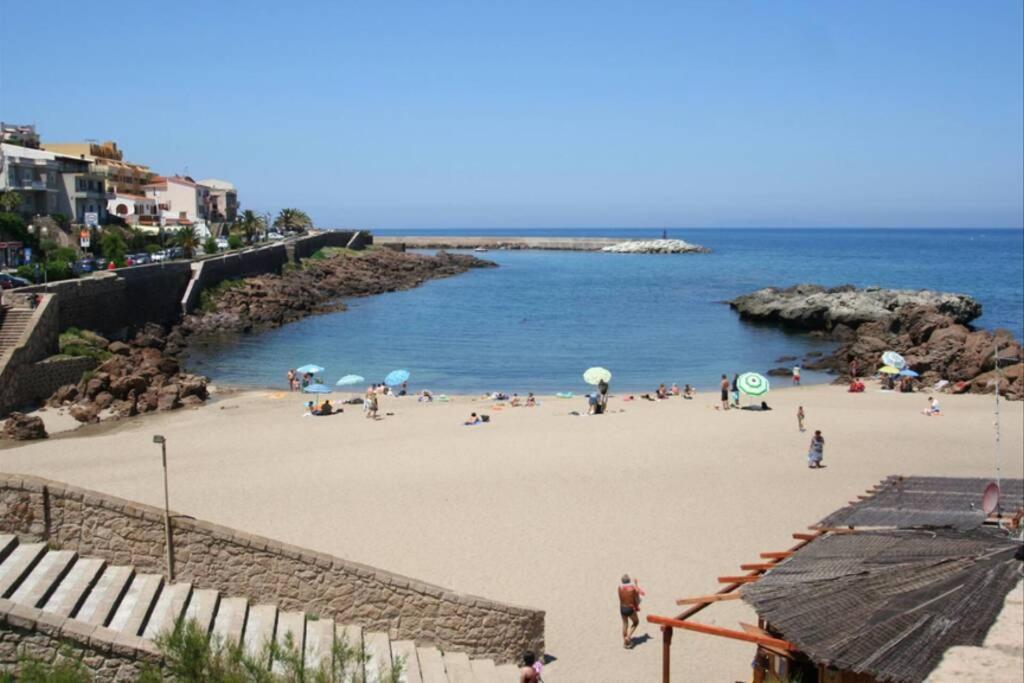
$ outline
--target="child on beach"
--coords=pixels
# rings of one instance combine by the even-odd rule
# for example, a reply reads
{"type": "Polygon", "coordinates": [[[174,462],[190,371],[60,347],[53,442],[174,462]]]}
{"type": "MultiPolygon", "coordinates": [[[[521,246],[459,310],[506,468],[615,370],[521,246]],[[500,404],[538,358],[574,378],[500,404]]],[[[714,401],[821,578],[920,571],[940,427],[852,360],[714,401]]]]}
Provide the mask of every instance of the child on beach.
{"type": "Polygon", "coordinates": [[[800,386],[800,379],[801,369],[799,365],[793,367],[792,374],[792,382],[794,386],[800,386]]]}
{"type": "Polygon", "coordinates": [[[808,455],[808,467],[814,469],[821,468],[821,462],[823,458],[823,450],[825,441],[820,430],[816,430],[811,440],[808,455]]]}
{"type": "Polygon", "coordinates": [[[800,433],[805,431],[804,425],[805,413],[803,407],[799,405],[797,413],[798,426],[800,433]]]}
{"type": "Polygon", "coordinates": [[[941,415],[941,410],[939,402],[935,397],[929,397],[929,407],[921,412],[923,415],[930,416],[937,416],[941,415]]]}

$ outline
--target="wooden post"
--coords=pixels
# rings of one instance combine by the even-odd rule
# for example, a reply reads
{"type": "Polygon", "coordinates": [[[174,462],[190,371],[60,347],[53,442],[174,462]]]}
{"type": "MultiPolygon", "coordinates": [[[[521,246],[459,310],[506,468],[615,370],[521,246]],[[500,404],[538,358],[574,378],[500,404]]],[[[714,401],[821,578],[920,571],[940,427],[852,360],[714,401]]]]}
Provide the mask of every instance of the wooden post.
{"type": "Polygon", "coordinates": [[[663,656],[662,679],[662,683],[670,683],[670,658],[672,637],[674,628],[663,625],[661,627],[663,638],[663,656]]]}

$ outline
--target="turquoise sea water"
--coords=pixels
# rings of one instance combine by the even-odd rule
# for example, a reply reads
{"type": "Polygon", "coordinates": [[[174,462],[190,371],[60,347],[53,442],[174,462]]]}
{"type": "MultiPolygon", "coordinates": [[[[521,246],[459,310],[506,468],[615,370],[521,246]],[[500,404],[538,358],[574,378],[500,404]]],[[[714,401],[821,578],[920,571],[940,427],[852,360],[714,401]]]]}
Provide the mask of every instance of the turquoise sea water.
{"type": "MultiPolygon", "coordinates": [[[[188,365],[219,383],[244,386],[282,386],[287,368],[313,362],[326,367],[325,377],[330,383],[351,372],[379,382],[390,369],[409,368],[412,387],[455,393],[499,390],[525,392],[586,391],[579,374],[592,365],[602,365],[614,371],[613,387],[620,390],[652,390],[661,382],[713,387],[722,373],[764,370],[787,363],[774,362],[780,356],[830,351],[832,345],[804,335],[740,321],[723,301],[761,287],[801,283],[875,285],[898,288],[927,288],[968,293],[983,303],[984,315],[974,324],[986,328],[1005,327],[1024,338],[1024,232],[1018,230],[670,229],[669,236],[709,246],[714,253],[703,255],[635,255],[574,252],[490,252],[484,256],[501,264],[499,268],[476,270],[411,290],[349,301],[349,311],[310,318],[279,329],[193,349],[188,365]]],[[[486,234],[661,237],[661,230],[519,230],[486,234]]],[[[379,234],[477,234],[482,231],[375,231],[379,234]]],[[[805,381],[827,381],[827,376],[805,373],[805,381]]]]}

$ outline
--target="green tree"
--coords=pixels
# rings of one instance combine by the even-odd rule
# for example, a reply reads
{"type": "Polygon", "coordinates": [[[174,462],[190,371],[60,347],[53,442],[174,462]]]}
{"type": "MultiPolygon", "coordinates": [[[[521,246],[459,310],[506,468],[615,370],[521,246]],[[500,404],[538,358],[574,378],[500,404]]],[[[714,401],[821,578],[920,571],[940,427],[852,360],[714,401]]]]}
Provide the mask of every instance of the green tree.
{"type": "Polygon", "coordinates": [[[218,247],[215,237],[214,239],[212,236],[207,238],[203,244],[203,249],[206,254],[216,254],[218,251],[218,247]]]}
{"type": "Polygon", "coordinates": [[[0,191],[0,211],[5,212],[14,212],[18,210],[22,203],[22,198],[20,194],[12,190],[0,191]]]}
{"type": "Polygon", "coordinates": [[[126,251],[126,245],[124,240],[120,233],[113,230],[108,229],[103,231],[100,241],[102,254],[108,261],[112,261],[119,264],[123,263],[126,251]]]}
{"type": "Polygon", "coordinates": [[[296,208],[283,208],[274,221],[274,227],[279,230],[284,231],[303,231],[314,226],[312,221],[306,213],[296,208]]]}
{"type": "Polygon", "coordinates": [[[266,228],[264,219],[251,210],[245,210],[237,224],[245,239],[248,244],[253,244],[259,236],[266,228]]]}
{"type": "Polygon", "coordinates": [[[27,242],[30,236],[24,221],[20,216],[14,213],[6,212],[0,212],[0,239],[27,242]]]}
{"type": "Polygon", "coordinates": [[[243,241],[241,237],[237,234],[233,234],[228,237],[228,243],[229,249],[235,250],[236,249],[240,249],[243,245],[243,241]]]}
{"type": "Polygon", "coordinates": [[[200,240],[197,232],[194,226],[182,226],[177,232],[175,236],[175,241],[177,245],[183,249],[187,258],[192,258],[200,245],[200,240]]]}
{"type": "Polygon", "coordinates": [[[130,237],[129,242],[132,252],[144,251],[148,243],[148,235],[138,228],[132,228],[130,232],[130,237]]]}

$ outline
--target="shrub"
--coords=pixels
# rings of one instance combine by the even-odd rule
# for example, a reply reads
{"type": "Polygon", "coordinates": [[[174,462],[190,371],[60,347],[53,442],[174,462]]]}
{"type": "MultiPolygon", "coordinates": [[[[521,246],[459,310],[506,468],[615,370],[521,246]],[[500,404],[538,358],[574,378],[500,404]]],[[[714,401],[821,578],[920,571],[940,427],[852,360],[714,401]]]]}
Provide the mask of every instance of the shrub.
{"type": "Polygon", "coordinates": [[[47,259],[51,261],[60,261],[68,263],[74,263],[78,258],[78,253],[73,248],[67,247],[59,247],[52,250],[47,250],[47,259]]]}
{"type": "Polygon", "coordinates": [[[92,677],[88,670],[78,659],[65,657],[54,663],[46,663],[36,659],[30,657],[20,659],[15,673],[6,672],[0,675],[0,683],[16,682],[20,683],[91,683],[92,677]]]}
{"type": "Polygon", "coordinates": [[[207,254],[216,254],[218,251],[216,240],[211,236],[204,241],[203,246],[204,252],[207,254]]]}
{"type": "Polygon", "coordinates": [[[104,231],[100,240],[103,256],[109,261],[113,261],[120,263],[124,261],[126,250],[126,245],[124,240],[120,233],[113,230],[108,229],[104,231]]]}
{"type": "Polygon", "coordinates": [[[200,294],[200,309],[206,312],[216,311],[217,299],[229,290],[236,289],[245,285],[244,280],[238,279],[229,279],[222,281],[216,285],[203,290],[200,294]]]}
{"type": "Polygon", "coordinates": [[[233,234],[228,237],[228,244],[230,249],[234,250],[239,249],[243,246],[243,240],[239,235],[233,234]]]}
{"type": "Polygon", "coordinates": [[[71,279],[76,277],[72,271],[70,262],[61,260],[50,260],[45,265],[47,281],[54,281],[71,279]]]}
{"type": "Polygon", "coordinates": [[[157,244],[147,244],[145,251],[150,254],[153,254],[161,251],[161,247],[157,244]]]}

